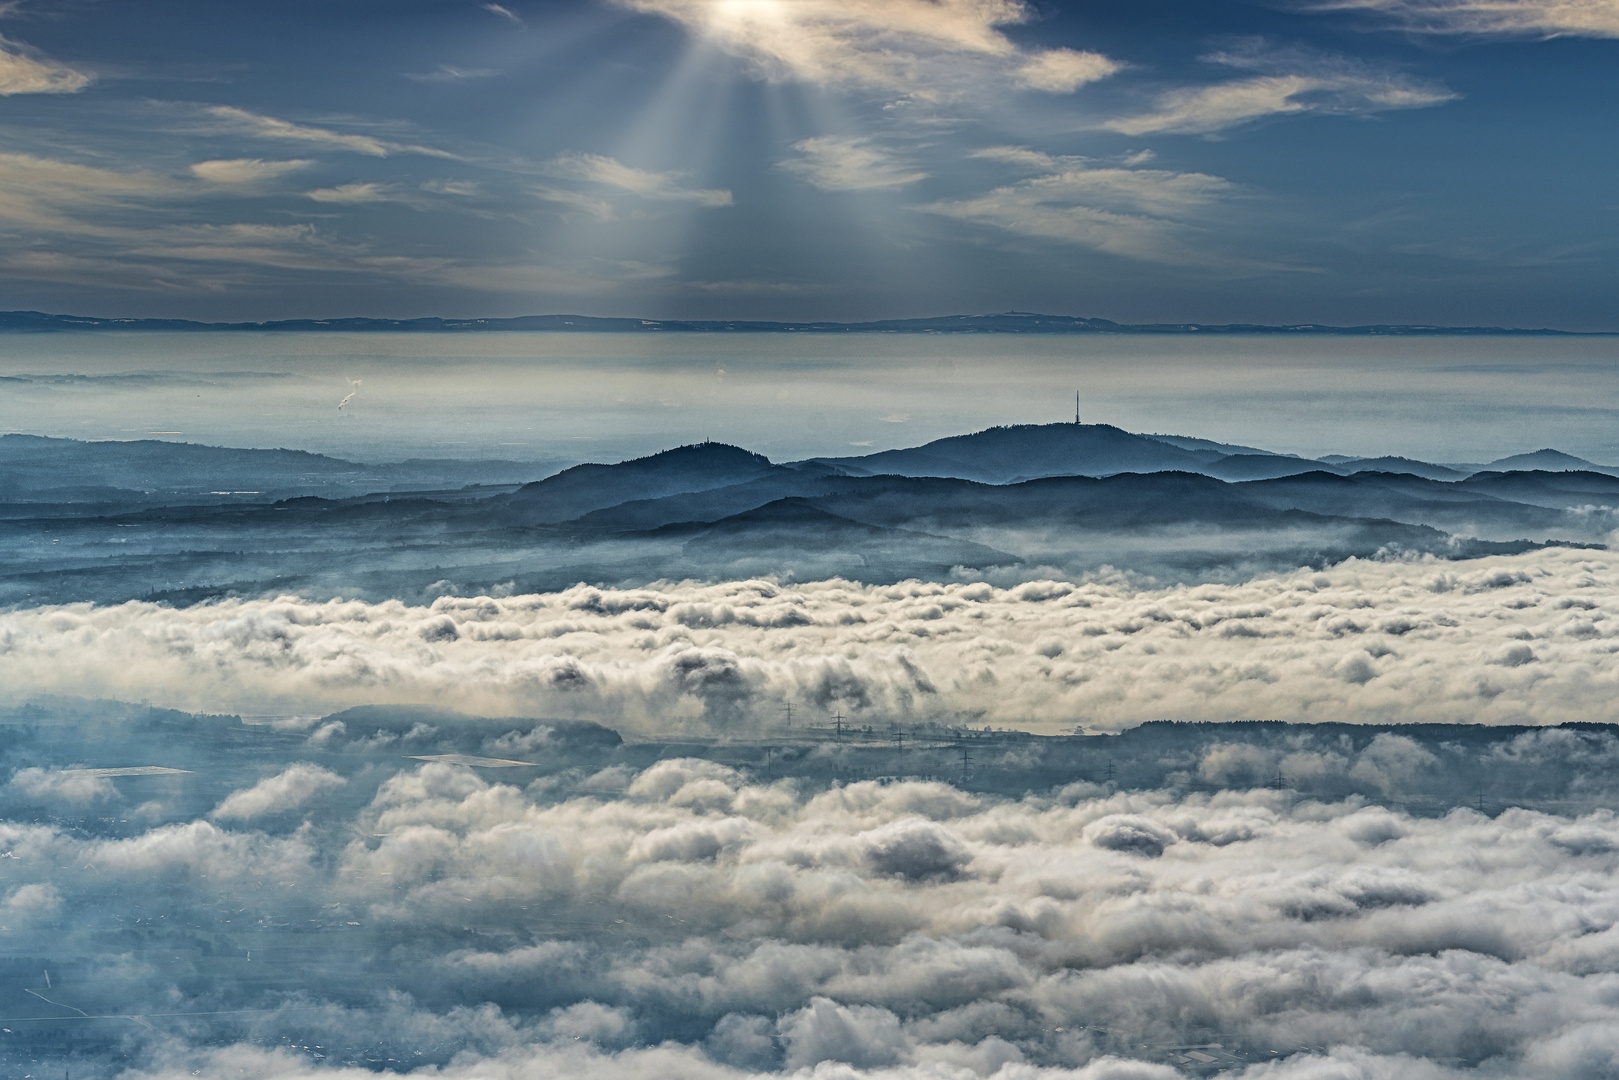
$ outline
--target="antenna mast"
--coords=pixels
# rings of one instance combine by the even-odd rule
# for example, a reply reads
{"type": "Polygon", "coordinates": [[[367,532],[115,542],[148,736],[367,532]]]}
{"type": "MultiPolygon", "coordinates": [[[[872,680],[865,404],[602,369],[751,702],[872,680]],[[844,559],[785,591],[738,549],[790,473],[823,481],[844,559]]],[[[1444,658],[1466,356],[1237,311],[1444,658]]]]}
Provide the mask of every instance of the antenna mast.
{"type": "Polygon", "coordinates": [[[1076,389],[1075,398],[1075,417],[1074,422],[1076,426],[1080,425],[1080,393],[1076,389]]]}

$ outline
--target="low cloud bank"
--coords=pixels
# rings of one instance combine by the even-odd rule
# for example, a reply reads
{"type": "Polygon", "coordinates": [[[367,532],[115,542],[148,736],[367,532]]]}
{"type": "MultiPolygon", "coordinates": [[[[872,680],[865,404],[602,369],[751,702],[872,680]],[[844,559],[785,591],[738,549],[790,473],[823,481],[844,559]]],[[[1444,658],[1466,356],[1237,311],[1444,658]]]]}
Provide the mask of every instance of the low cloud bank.
{"type": "MultiPolygon", "coordinates": [[[[775,1074],[873,1080],[1159,1080],[1211,1074],[1249,1078],[1608,1076],[1619,1063],[1619,818],[1606,809],[1568,817],[1519,808],[1418,817],[1359,799],[1325,803],[1278,790],[1112,792],[1089,782],[1008,799],[921,780],[812,787],[790,779],[766,783],[707,759],[675,758],[590,781],[594,795],[557,795],[543,782],[520,788],[441,761],[412,765],[366,781],[320,785],[301,802],[302,823],[260,828],[183,817],[112,831],[95,819],[5,820],[0,827],[8,884],[0,908],[0,943],[10,955],[42,956],[17,981],[103,1020],[81,1021],[67,1052],[24,1041],[24,1051],[73,1063],[72,1074],[146,1080],[195,1075],[294,1078],[426,1072],[455,1080],[557,1076],[730,1078],[775,1074]]],[[[1536,743],[1554,769],[1577,740],[1536,743]]],[[[1383,748],[1389,767],[1422,751],[1409,740],[1383,748]]]]}
{"type": "Polygon", "coordinates": [[[581,586],[556,593],[506,597],[442,597],[432,604],[232,600],[179,609],[144,603],[26,608],[0,614],[0,657],[13,700],[54,691],[215,711],[326,711],[358,703],[435,703],[488,714],[593,719],[627,730],[693,729],[744,733],[777,723],[788,702],[815,720],[839,708],[859,723],[930,720],[1062,729],[1119,730],[1149,719],[1529,723],[1619,719],[1619,553],[1548,550],[1460,563],[1358,561],[1238,584],[1146,588],[1121,575],[995,588],[984,583],[863,586],[849,582],[680,584],[621,590],[581,586]]]}

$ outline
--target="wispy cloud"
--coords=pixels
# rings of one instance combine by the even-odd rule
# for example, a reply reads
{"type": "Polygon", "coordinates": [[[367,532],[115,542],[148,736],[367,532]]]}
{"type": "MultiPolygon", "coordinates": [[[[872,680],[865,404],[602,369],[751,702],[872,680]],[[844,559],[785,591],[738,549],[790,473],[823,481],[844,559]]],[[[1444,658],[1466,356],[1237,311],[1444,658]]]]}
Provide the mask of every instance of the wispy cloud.
{"type": "Polygon", "coordinates": [[[475,181],[467,180],[429,180],[421,184],[421,190],[434,194],[461,197],[473,197],[479,195],[482,191],[482,185],[475,181]]]}
{"type": "Polygon", "coordinates": [[[1151,112],[1111,120],[1104,126],[1124,134],[1208,134],[1270,116],[1309,113],[1343,115],[1365,115],[1384,111],[1432,107],[1457,99],[1458,95],[1442,85],[1342,58],[1287,50],[1271,50],[1259,42],[1206,56],[1204,61],[1231,68],[1259,72],[1253,77],[1204,87],[1179,89],[1164,94],[1151,112]]]}
{"type": "Polygon", "coordinates": [[[407,73],[405,77],[413,81],[429,83],[447,83],[492,77],[500,73],[498,69],[486,68],[464,68],[441,64],[432,71],[423,73],[407,73]]]}
{"type": "Polygon", "coordinates": [[[523,19],[514,12],[501,4],[491,2],[480,5],[483,10],[502,18],[518,26],[524,25],[523,19]]]}
{"type": "Polygon", "coordinates": [[[799,141],[793,147],[801,156],[780,162],[780,167],[823,190],[842,191],[893,189],[910,185],[926,178],[928,174],[902,163],[867,139],[855,137],[821,136],[799,141]]]}
{"type": "Polygon", "coordinates": [[[1033,9],[1021,0],[808,0],[745,2],[734,0],[614,0],[624,7],[673,20],[704,40],[749,62],[760,77],[825,85],[876,88],[920,97],[941,96],[950,87],[968,88],[986,74],[1009,86],[1064,93],[1116,71],[1119,65],[1097,54],[1066,49],[1030,52],[1016,45],[1001,29],[1030,20],[1033,9]],[[973,71],[963,70],[962,61],[973,61],[973,71]]]}
{"type": "Polygon", "coordinates": [[[192,175],[205,182],[227,187],[246,187],[255,186],[305,168],[313,163],[308,159],[270,160],[252,159],[219,159],[199,162],[189,166],[192,175]]]}
{"type": "Polygon", "coordinates": [[[72,93],[85,89],[94,80],[90,74],[44,57],[23,44],[0,37],[0,96],[72,93]]]}
{"type": "Polygon", "coordinates": [[[376,182],[356,182],[329,188],[317,189],[306,192],[307,197],[318,202],[344,204],[358,204],[391,201],[400,201],[397,193],[388,185],[376,182]]]}
{"type": "Polygon", "coordinates": [[[1054,157],[1018,148],[992,148],[973,156],[1003,161],[1040,174],[968,199],[942,200],[919,208],[925,211],[1038,239],[1055,240],[1143,261],[1177,264],[1209,263],[1212,258],[1193,246],[1182,218],[1231,190],[1229,182],[1213,175],[1097,165],[1078,157],[1054,157]]]}
{"type": "Polygon", "coordinates": [[[103,228],[89,220],[97,215],[146,204],[155,199],[173,198],[188,190],[188,186],[178,179],[147,171],[114,170],[25,154],[0,154],[0,222],[22,229],[60,235],[95,233],[103,228]]]}
{"type": "Polygon", "coordinates": [[[722,189],[702,189],[685,187],[680,181],[680,174],[639,169],[607,156],[585,153],[570,153],[558,156],[548,163],[546,171],[557,178],[583,181],[623,191],[649,200],[689,202],[708,207],[721,207],[733,205],[732,192],[722,189]]]}
{"type": "Polygon", "coordinates": [[[1106,78],[1121,70],[1122,64],[1099,53],[1061,48],[1032,54],[1016,71],[1018,81],[1027,87],[1052,93],[1071,93],[1080,86],[1106,78]]]}
{"type": "Polygon", "coordinates": [[[453,158],[452,154],[432,147],[384,140],[369,135],[341,132],[329,128],[297,123],[229,106],[213,106],[206,109],[206,114],[224,129],[258,138],[295,142],[378,157],[401,153],[453,158]]]}
{"type": "Polygon", "coordinates": [[[612,204],[605,199],[597,198],[584,193],[548,185],[538,185],[533,190],[533,194],[540,199],[584,214],[599,221],[613,220],[614,212],[612,204]]]}
{"type": "Polygon", "coordinates": [[[1424,33],[1453,35],[1555,37],[1619,37],[1619,4],[1611,0],[1327,0],[1309,5],[1315,11],[1359,11],[1377,14],[1408,30],[1424,33]]]}

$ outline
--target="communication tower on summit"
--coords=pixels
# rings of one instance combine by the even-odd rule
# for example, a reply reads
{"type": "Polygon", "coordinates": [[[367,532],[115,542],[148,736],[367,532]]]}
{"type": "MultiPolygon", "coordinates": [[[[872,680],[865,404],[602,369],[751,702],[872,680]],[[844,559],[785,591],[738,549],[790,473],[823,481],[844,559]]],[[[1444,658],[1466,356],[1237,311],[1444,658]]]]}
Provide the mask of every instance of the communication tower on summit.
{"type": "Polygon", "coordinates": [[[1075,398],[1075,415],[1074,422],[1076,426],[1080,425],[1080,393],[1076,389],[1075,398]]]}

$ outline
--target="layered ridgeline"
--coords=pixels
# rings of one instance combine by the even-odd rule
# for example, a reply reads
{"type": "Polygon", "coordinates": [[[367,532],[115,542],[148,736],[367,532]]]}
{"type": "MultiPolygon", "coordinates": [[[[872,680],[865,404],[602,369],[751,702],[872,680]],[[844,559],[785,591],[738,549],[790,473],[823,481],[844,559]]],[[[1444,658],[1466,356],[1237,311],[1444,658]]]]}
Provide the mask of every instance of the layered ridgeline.
{"type": "Polygon", "coordinates": [[[0,603],[140,598],[196,599],[231,592],[419,598],[444,592],[547,590],[574,584],[770,576],[801,580],[839,576],[869,582],[976,577],[999,581],[1081,574],[1109,567],[1171,581],[1234,579],[1276,569],[1329,565],[1351,557],[1426,555],[1449,559],[1522,551],[1543,544],[1603,545],[1619,523],[1619,470],[1547,449],[1486,464],[1419,462],[1401,458],[1311,460],[1189,437],[1133,434],[1107,425],[1062,424],[997,428],[864,456],[777,463],[742,448],[706,442],[620,463],[577,465],[527,483],[515,482],[547,467],[509,462],[414,462],[370,466],[288,450],[237,450],[161,442],[93,443],[15,435],[0,437],[0,603]]]}

